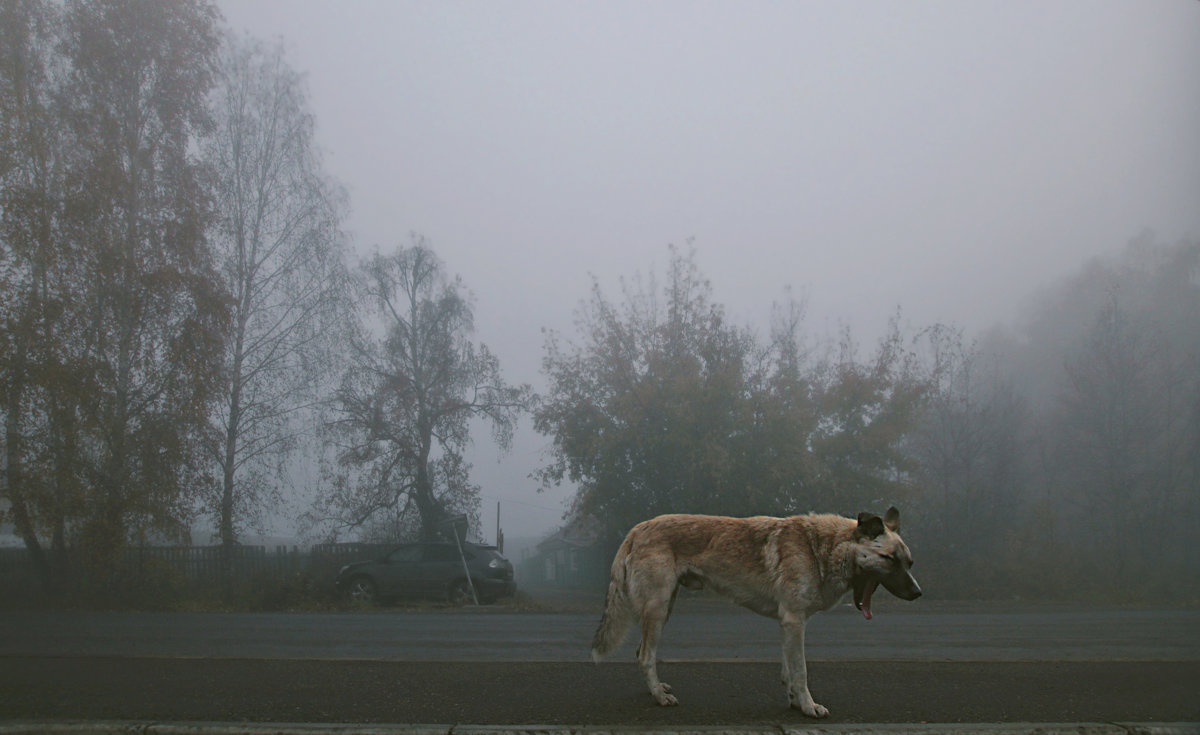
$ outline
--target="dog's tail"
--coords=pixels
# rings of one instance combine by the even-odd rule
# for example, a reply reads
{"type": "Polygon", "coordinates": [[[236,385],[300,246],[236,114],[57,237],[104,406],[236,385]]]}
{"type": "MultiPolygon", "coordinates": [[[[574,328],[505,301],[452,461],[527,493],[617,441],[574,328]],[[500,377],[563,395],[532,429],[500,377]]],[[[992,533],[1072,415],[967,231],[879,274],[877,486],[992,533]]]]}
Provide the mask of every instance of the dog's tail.
{"type": "Polygon", "coordinates": [[[628,536],[619,549],[612,563],[610,581],[606,595],[605,607],[594,637],[591,652],[593,660],[597,663],[621,643],[635,620],[628,594],[628,570],[627,566],[631,544],[628,536]]]}

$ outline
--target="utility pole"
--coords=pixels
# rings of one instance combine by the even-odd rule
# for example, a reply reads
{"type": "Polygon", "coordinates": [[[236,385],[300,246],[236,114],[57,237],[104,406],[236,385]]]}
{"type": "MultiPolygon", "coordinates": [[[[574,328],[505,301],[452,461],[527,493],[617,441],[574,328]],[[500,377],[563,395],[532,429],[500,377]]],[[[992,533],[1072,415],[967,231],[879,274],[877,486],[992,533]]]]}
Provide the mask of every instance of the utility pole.
{"type": "Polygon", "coordinates": [[[500,516],[500,501],[497,500],[496,531],[496,545],[499,553],[503,554],[504,546],[503,533],[501,529],[500,516]]]}

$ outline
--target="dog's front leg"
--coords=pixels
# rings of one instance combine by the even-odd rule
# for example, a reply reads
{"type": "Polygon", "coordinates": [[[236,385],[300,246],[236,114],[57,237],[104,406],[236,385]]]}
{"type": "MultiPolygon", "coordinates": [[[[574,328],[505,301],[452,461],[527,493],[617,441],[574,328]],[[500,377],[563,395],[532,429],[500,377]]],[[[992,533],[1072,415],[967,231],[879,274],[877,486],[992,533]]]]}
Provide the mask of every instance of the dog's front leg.
{"type": "Polygon", "coordinates": [[[827,709],[813,700],[807,685],[807,674],[804,647],[806,619],[802,616],[787,614],[781,619],[783,672],[787,689],[789,704],[792,708],[800,709],[805,715],[816,718],[826,718],[829,713],[827,709]]]}

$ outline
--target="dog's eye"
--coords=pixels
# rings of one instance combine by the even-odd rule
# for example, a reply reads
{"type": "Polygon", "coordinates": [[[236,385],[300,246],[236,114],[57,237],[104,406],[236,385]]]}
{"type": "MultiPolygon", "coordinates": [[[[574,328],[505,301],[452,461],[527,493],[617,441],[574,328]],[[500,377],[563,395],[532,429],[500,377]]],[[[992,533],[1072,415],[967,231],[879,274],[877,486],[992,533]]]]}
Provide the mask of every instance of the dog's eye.
{"type": "Polygon", "coordinates": [[[895,561],[895,556],[891,554],[884,553],[880,553],[879,556],[885,560],[890,562],[895,561]]]}

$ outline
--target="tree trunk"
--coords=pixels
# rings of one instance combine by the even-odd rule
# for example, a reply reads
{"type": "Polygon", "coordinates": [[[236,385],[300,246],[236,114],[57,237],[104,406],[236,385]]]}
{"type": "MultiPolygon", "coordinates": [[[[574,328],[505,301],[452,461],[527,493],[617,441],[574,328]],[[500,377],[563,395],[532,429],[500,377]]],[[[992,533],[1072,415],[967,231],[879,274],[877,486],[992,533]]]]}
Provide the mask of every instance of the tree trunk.
{"type": "Polygon", "coordinates": [[[233,585],[233,548],[236,541],[233,524],[235,471],[237,436],[237,425],[239,417],[239,393],[235,386],[231,400],[229,425],[227,429],[223,467],[223,480],[220,510],[219,530],[222,546],[222,585],[227,598],[232,597],[233,585]]]}
{"type": "MultiPolygon", "coordinates": [[[[5,482],[15,529],[24,542],[29,553],[36,573],[43,590],[48,595],[54,591],[53,577],[43,548],[36,534],[24,495],[24,485],[21,460],[22,448],[18,432],[20,419],[19,400],[13,400],[10,405],[6,417],[6,428],[5,449],[6,455],[5,482]]],[[[12,393],[19,396],[22,387],[19,383],[12,393]]]]}
{"type": "Polygon", "coordinates": [[[222,495],[220,506],[219,533],[222,545],[222,582],[227,599],[233,596],[233,548],[237,540],[234,529],[235,479],[238,443],[240,432],[242,385],[242,372],[246,329],[249,310],[248,289],[243,283],[243,293],[239,302],[236,329],[234,340],[232,373],[230,379],[229,414],[224,446],[222,495]]]}
{"type": "MultiPolygon", "coordinates": [[[[28,368],[26,342],[28,324],[22,324],[22,333],[18,338],[11,369],[7,411],[5,413],[5,483],[15,529],[25,543],[44,591],[48,594],[52,591],[53,582],[50,568],[31,519],[25,497],[25,486],[22,468],[23,448],[20,434],[22,413],[21,408],[26,388],[25,377],[28,368]]],[[[33,313],[31,303],[26,315],[33,313]]]]}

